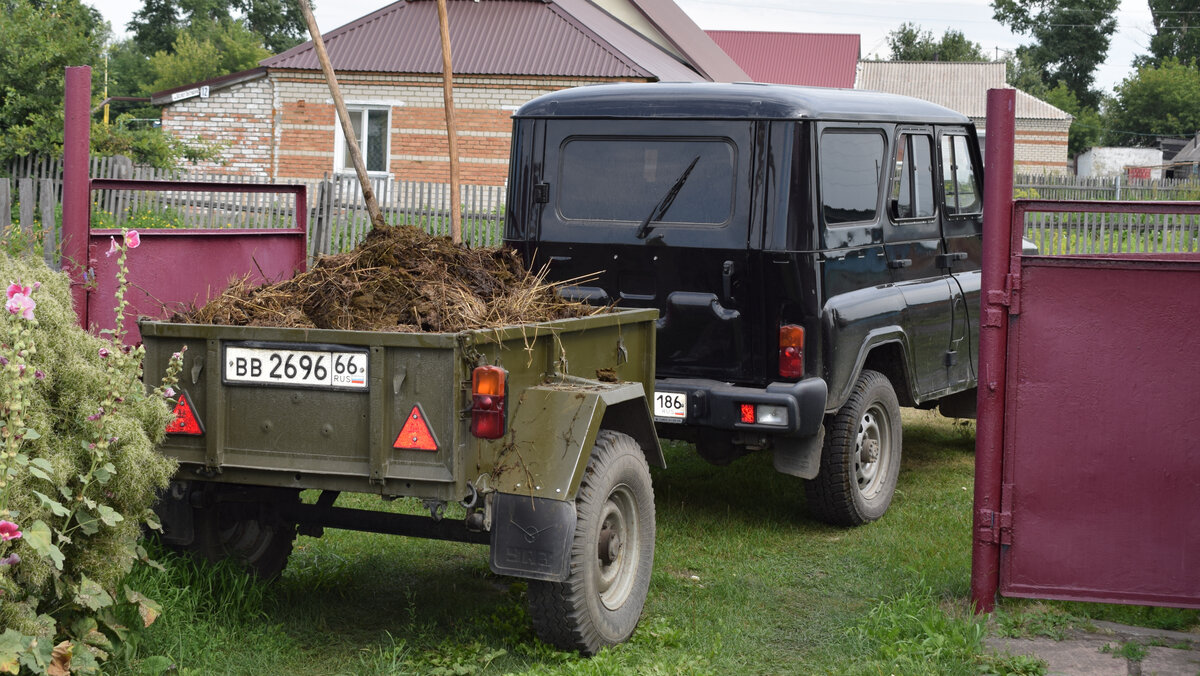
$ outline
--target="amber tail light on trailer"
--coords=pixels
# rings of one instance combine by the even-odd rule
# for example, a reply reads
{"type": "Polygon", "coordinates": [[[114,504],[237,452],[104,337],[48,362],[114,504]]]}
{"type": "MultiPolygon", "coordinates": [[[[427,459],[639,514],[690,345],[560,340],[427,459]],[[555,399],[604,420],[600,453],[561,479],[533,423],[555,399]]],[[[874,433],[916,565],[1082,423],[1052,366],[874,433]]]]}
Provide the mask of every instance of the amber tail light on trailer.
{"type": "Polygon", "coordinates": [[[498,366],[481,366],[474,369],[472,376],[472,396],[471,433],[476,437],[486,439],[497,439],[504,436],[506,429],[506,418],[505,401],[507,372],[498,366]]]}
{"type": "Polygon", "coordinates": [[[800,378],[803,374],[803,360],[805,333],[804,328],[796,325],[784,325],[780,327],[779,340],[779,376],[786,378],[800,378]]]}

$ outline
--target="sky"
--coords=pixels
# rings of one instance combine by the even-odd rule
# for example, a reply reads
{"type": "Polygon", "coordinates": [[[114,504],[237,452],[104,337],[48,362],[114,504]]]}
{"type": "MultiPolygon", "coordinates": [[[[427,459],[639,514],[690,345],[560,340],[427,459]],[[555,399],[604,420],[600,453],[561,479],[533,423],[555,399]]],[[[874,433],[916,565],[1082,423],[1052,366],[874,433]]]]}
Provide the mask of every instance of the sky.
{"type": "MultiPolygon", "coordinates": [[[[992,54],[1000,56],[1029,40],[1013,34],[993,19],[989,0],[918,0],[902,3],[895,0],[844,0],[831,4],[805,0],[676,0],[677,4],[703,29],[746,30],[821,33],[852,33],[861,35],[861,52],[864,59],[888,56],[887,35],[904,22],[914,23],[939,38],[948,29],[957,30],[992,54]]],[[[1107,61],[1097,70],[1095,85],[1107,93],[1131,73],[1131,62],[1136,55],[1145,54],[1153,29],[1147,0],[1122,0],[1117,14],[1118,28],[1111,41],[1107,61]]],[[[315,0],[315,17],[323,34],[389,4],[393,0],[315,0]]],[[[98,9],[110,23],[117,37],[126,37],[125,27],[135,11],[143,6],[142,0],[83,0],[98,9]]]]}

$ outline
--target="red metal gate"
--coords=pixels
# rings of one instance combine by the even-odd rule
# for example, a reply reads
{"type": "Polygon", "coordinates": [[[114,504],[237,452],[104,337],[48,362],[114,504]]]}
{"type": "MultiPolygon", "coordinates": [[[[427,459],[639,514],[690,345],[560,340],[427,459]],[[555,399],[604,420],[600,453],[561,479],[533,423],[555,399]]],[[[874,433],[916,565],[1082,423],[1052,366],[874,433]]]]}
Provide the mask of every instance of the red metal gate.
{"type": "Polygon", "coordinates": [[[972,594],[979,610],[991,610],[996,590],[1011,596],[1194,607],[1200,607],[1200,447],[1200,273],[1200,254],[1142,254],[1085,256],[1027,256],[1020,253],[1026,212],[1155,213],[1200,214],[1198,203],[1079,203],[1011,200],[1011,144],[1004,160],[1005,114],[1011,115],[1011,93],[989,92],[987,199],[979,402],[972,594]]]}

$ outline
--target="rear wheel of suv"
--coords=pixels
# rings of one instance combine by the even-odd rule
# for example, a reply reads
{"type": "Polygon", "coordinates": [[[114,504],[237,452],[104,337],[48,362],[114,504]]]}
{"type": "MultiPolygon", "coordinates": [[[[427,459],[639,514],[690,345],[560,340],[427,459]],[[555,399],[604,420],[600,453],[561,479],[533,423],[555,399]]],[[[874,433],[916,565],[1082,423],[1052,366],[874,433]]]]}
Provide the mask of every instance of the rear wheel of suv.
{"type": "Polygon", "coordinates": [[[864,370],[857,381],[848,400],[838,412],[825,420],[826,430],[819,475],[805,484],[810,511],[818,518],[834,525],[855,526],[879,519],[886,511],[895,493],[901,458],[902,437],[899,403],[890,381],[878,371],[864,370]]]}

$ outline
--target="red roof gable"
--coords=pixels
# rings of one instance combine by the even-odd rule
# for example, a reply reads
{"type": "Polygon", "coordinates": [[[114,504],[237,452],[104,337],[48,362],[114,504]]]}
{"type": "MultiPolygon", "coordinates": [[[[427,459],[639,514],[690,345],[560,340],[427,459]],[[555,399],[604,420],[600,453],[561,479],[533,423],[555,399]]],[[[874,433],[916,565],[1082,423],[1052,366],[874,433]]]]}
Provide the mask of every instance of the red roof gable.
{"type": "Polygon", "coordinates": [[[853,88],[860,52],[860,36],[856,34],[828,34],[710,30],[706,33],[756,82],[846,88],[853,88]]]}

